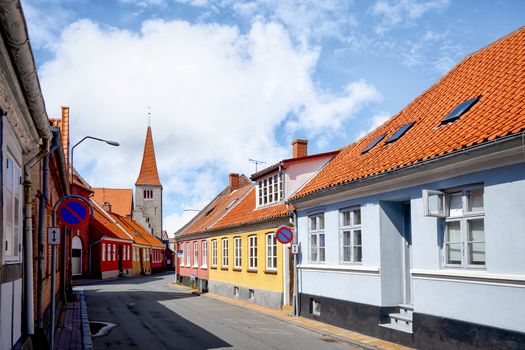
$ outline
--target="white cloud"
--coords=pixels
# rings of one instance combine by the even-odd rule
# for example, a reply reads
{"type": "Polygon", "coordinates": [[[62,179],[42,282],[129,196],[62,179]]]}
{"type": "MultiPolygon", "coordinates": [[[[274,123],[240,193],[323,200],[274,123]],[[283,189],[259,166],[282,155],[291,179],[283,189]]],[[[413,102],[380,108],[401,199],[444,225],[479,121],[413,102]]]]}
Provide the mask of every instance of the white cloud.
{"type": "Polygon", "coordinates": [[[164,188],[166,227],[170,233],[190,217],[181,210],[186,206],[203,206],[226,185],[228,172],[250,173],[253,169],[247,158],[252,157],[271,163],[289,156],[290,149],[279,144],[275,137],[278,127],[291,120],[299,137],[320,135],[324,131],[332,131],[353,116],[360,107],[378,97],[378,92],[364,81],[349,83],[342,93],[330,93],[317,90],[312,78],[320,51],[305,44],[293,44],[287,31],[280,24],[255,21],[247,33],[241,33],[237,27],[217,24],[193,24],[183,21],[167,21],[156,20],[144,22],[140,32],[101,27],[89,20],[80,20],[68,26],[53,46],[53,59],[41,66],[40,76],[49,114],[58,113],[60,105],[71,106],[72,142],[78,141],[84,134],[116,140],[122,145],[115,149],[102,143],[87,141],[75,150],[75,165],[86,179],[96,186],[131,187],[138,174],[147,122],[147,106],[152,106],[152,125],[158,164],[164,188]]]}
{"type": "Polygon", "coordinates": [[[394,1],[378,0],[373,6],[371,10],[373,15],[380,17],[381,19],[380,23],[376,26],[376,33],[381,34],[398,26],[404,26],[413,24],[413,21],[432,11],[444,11],[449,5],[449,0],[430,0],[426,1],[410,0],[398,0],[394,1]]]}
{"type": "Polygon", "coordinates": [[[146,8],[154,6],[160,6],[164,7],[167,5],[166,0],[118,0],[120,3],[128,5],[133,5],[142,8],[146,8]]]}
{"type": "Polygon", "coordinates": [[[375,129],[380,126],[389,119],[390,119],[391,115],[385,112],[382,112],[375,115],[371,118],[371,124],[368,130],[361,130],[358,135],[357,139],[359,139],[371,132],[375,129]]]}

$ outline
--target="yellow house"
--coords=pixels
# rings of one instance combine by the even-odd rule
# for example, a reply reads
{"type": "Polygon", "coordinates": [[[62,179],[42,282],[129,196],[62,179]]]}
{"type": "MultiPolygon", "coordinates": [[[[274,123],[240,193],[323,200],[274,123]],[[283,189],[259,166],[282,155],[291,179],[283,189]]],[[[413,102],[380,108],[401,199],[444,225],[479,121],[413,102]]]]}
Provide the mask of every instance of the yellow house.
{"type": "Polygon", "coordinates": [[[240,203],[214,225],[208,242],[209,250],[209,282],[208,287],[210,292],[227,296],[251,301],[255,303],[279,309],[284,305],[289,305],[291,300],[291,289],[292,285],[289,272],[291,265],[289,261],[289,245],[283,245],[276,240],[274,233],[278,226],[290,224],[291,212],[287,210],[286,205],[282,203],[256,210],[255,187],[245,197],[241,199],[240,203]]]}

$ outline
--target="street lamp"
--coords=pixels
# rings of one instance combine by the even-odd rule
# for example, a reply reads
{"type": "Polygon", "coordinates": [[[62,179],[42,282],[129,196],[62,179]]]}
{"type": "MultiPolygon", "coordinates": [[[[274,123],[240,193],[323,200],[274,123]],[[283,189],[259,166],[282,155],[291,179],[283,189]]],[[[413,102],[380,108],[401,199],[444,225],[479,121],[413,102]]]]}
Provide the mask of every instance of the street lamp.
{"type": "Polygon", "coordinates": [[[114,146],[116,147],[121,145],[117,142],[103,139],[91,136],[85,136],[85,137],[75,144],[71,149],[71,185],[73,182],[73,174],[74,168],[73,164],[74,160],[74,149],[81,143],[87,139],[92,139],[98,141],[107,143],[109,145],[114,146]]]}

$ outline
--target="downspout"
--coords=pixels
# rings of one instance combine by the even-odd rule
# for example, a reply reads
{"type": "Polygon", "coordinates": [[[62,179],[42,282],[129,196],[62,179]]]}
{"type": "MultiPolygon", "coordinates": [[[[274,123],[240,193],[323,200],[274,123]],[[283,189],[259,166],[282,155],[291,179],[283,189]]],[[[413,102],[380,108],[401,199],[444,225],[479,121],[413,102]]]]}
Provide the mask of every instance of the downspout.
{"type": "Polygon", "coordinates": [[[25,248],[24,255],[24,293],[25,307],[26,331],[28,335],[34,335],[34,288],[33,249],[33,227],[32,212],[33,208],[32,203],[33,193],[33,189],[30,176],[30,169],[34,166],[46,155],[48,146],[42,146],[38,154],[28,161],[24,167],[24,181],[25,211],[24,248],[25,248]]]}
{"type": "Polygon", "coordinates": [[[59,143],[57,142],[57,138],[53,138],[52,144],[48,152],[43,156],[42,173],[42,192],[39,201],[39,211],[38,234],[38,270],[37,281],[38,287],[37,310],[37,324],[38,328],[43,329],[43,282],[44,276],[43,276],[45,267],[44,264],[44,232],[45,210],[45,205],[47,200],[48,184],[49,162],[49,155],[59,147],[59,143]]]}
{"type": "MultiPolygon", "coordinates": [[[[293,259],[294,269],[294,285],[293,308],[294,316],[299,316],[299,299],[298,294],[299,296],[298,289],[298,256],[299,252],[296,254],[292,254],[294,255],[293,259]]],[[[293,211],[293,224],[295,229],[295,233],[293,239],[293,244],[298,244],[298,235],[297,214],[295,208],[293,211]]]]}

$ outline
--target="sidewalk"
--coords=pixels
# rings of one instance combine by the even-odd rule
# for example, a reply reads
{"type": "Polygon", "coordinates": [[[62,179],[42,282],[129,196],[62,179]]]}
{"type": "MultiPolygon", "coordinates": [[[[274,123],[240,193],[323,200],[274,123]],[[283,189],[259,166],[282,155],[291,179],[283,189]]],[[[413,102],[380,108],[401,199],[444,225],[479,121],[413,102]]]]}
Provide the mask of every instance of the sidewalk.
{"type": "MultiPolygon", "coordinates": [[[[300,317],[291,316],[289,311],[273,309],[252,303],[247,301],[243,301],[211,293],[202,293],[201,296],[213,299],[247,309],[252,310],[273,318],[313,331],[325,335],[329,335],[344,341],[346,341],[362,347],[370,349],[399,350],[409,350],[410,348],[390,342],[375,338],[334,326],[324,323],[300,317]]],[[[174,284],[174,285],[194,291],[195,295],[199,293],[185,286],[174,284]]]]}
{"type": "Polygon", "coordinates": [[[55,332],[55,349],[62,350],[92,350],[91,333],[90,335],[85,299],[83,292],[75,292],[74,295],[76,300],[69,302],[63,310],[55,332]]]}

